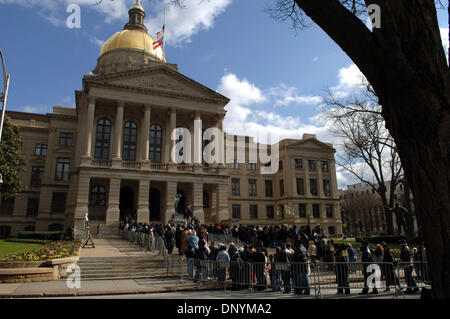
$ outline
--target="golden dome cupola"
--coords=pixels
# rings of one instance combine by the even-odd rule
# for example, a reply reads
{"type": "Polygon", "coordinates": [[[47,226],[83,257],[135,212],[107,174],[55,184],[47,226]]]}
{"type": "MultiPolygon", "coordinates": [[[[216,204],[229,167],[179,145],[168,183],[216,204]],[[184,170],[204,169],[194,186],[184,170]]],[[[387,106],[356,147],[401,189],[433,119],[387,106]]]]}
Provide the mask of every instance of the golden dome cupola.
{"type": "Polygon", "coordinates": [[[125,25],[124,30],[126,29],[130,30],[137,29],[141,29],[145,31],[145,32],[149,32],[148,31],[144,24],[144,20],[146,15],[144,10],[140,3],[140,0],[137,0],[135,5],[129,10],[129,22],[125,25]]]}
{"type": "Polygon", "coordinates": [[[139,0],[138,0],[129,11],[129,21],[121,32],[117,32],[106,41],[102,46],[96,69],[94,70],[94,74],[101,74],[118,72],[146,67],[153,63],[167,63],[162,46],[153,49],[154,38],[150,36],[144,22],[146,14],[139,0]]]}

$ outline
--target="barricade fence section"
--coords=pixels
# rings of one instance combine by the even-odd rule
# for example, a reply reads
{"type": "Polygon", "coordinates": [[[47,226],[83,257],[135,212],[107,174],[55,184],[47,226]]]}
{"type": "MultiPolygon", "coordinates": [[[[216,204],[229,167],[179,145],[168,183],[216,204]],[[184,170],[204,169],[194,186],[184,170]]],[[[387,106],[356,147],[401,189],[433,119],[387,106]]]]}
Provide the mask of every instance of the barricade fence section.
{"type": "MultiPolygon", "coordinates": [[[[248,289],[252,291],[260,291],[268,289],[275,291],[294,292],[298,294],[321,296],[325,289],[329,294],[331,290],[338,294],[348,294],[356,289],[361,293],[374,293],[393,289],[397,297],[404,288],[408,287],[409,275],[406,265],[400,264],[396,266],[392,263],[356,262],[343,262],[317,263],[313,262],[301,263],[295,262],[283,263],[271,262],[267,263],[259,262],[254,263],[233,261],[225,262],[206,260],[187,259],[184,264],[187,277],[195,282],[215,282],[226,289],[231,287],[232,290],[248,289]]],[[[424,273],[428,267],[425,262],[415,266],[424,273]]],[[[430,282],[415,280],[416,286],[421,288],[430,282]]],[[[411,262],[411,277],[415,279],[414,266],[411,262]]]]}

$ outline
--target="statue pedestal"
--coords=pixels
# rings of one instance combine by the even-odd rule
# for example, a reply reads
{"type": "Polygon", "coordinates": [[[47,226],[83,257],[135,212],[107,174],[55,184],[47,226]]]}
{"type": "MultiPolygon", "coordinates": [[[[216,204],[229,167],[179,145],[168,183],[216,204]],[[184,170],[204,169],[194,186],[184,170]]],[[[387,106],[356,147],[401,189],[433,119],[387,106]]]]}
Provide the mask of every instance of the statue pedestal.
{"type": "Polygon", "coordinates": [[[168,223],[173,225],[175,226],[179,225],[184,226],[186,226],[186,219],[185,219],[183,214],[175,213],[172,217],[168,222],[168,223]]]}

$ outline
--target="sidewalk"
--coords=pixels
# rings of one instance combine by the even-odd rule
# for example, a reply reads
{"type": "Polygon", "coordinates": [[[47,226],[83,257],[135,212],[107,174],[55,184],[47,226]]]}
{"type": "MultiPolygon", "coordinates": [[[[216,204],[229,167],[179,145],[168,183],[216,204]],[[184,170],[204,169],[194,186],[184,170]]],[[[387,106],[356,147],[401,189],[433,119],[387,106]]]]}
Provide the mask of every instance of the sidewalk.
{"type": "Polygon", "coordinates": [[[0,298],[49,297],[84,296],[115,295],[153,293],[159,293],[189,291],[214,290],[218,289],[215,285],[210,283],[202,285],[186,280],[180,280],[180,278],[162,278],[160,279],[151,278],[147,279],[131,279],[109,280],[96,280],[80,281],[80,288],[69,289],[65,280],[42,282],[0,284],[0,298]]]}

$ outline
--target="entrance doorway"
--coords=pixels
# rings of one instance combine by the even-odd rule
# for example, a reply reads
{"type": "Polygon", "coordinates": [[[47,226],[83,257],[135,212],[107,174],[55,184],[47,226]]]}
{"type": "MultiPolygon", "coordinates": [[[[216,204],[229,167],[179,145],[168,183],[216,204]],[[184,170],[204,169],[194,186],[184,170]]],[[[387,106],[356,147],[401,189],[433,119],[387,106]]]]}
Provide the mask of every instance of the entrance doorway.
{"type": "Polygon", "coordinates": [[[150,188],[149,197],[149,220],[152,221],[160,221],[160,211],[161,207],[160,202],[161,195],[160,191],[156,188],[150,188]]]}
{"type": "Polygon", "coordinates": [[[181,214],[186,215],[186,197],[184,191],[180,189],[178,189],[176,193],[181,195],[178,206],[179,212],[181,214]]]}
{"type": "Polygon", "coordinates": [[[120,220],[123,221],[127,221],[132,218],[136,218],[136,214],[134,206],[134,192],[132,188],[128,187],[122,187],[120,191],[120,201],[119,205],[120,213],[120,220]]]}

